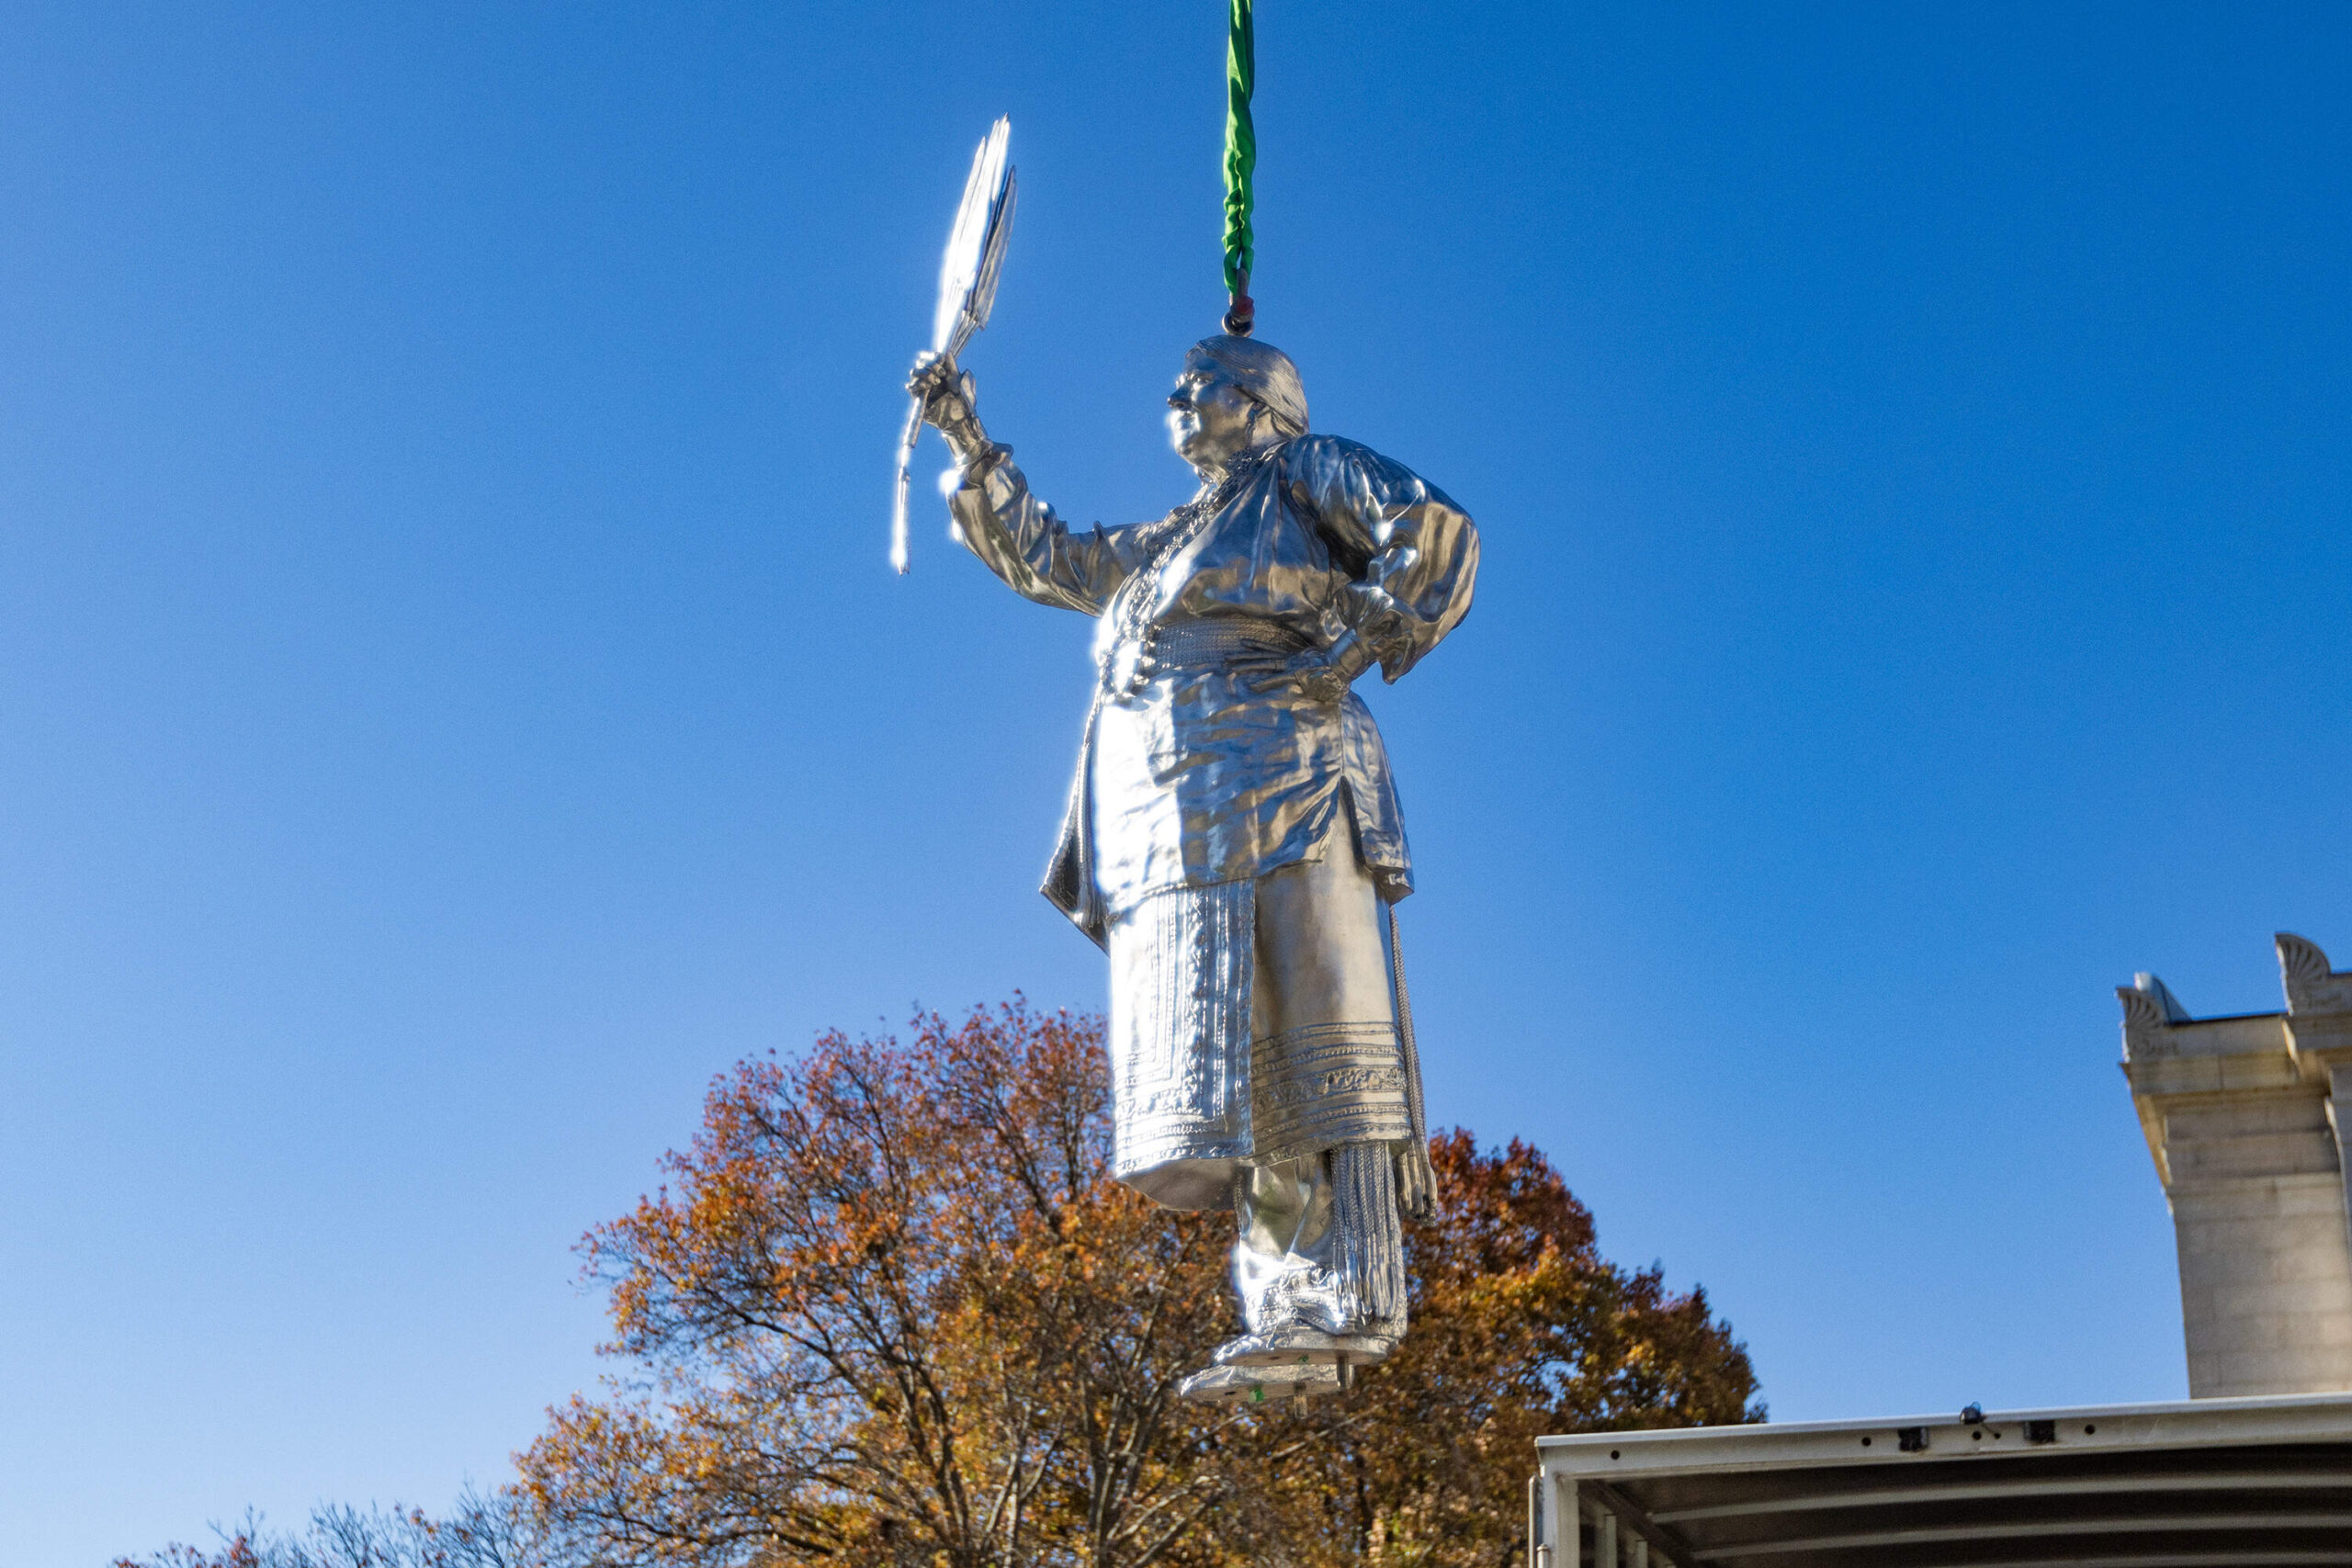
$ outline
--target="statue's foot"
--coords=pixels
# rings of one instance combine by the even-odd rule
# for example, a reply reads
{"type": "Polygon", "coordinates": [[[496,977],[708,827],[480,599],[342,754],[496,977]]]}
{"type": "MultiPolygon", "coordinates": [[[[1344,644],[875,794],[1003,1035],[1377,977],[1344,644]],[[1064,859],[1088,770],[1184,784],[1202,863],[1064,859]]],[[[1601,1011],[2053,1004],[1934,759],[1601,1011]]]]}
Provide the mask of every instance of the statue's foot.
{"type": "Polygon", "coordinates": [[[1178,1387],[1182,1397],[1197,1402],[1264,1404],[1283,1399],[1302,1400],[1340,1392],[1343,1385],[1340,1368],[1329,1362],[1317,1365],[1279,1367],[1216,1365],[1186,1377],[1178,1387]]]}
{"type": "Polygon", "coordinates": [[[1308,1327],[1294,1325],[1261,1334],[1247,1335],[1227,1342],[1215,1352],[1213,1360],[1224,1367],[1295,1368],[1376,1365],[1392,1353],[1396,1342],[1393,1337],[1370,1335],[1330,1335],[1308,1327]]]}

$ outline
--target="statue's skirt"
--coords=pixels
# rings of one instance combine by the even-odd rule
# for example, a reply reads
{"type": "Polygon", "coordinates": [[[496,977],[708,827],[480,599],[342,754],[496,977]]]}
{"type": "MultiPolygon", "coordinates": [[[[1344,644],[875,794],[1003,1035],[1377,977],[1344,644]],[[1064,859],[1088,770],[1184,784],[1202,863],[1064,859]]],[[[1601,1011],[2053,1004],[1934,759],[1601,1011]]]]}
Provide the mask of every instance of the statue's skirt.
{"type": "Polygon", "coordinates": [[[1262,877],[1159,890],[1109,921],[1110,1043],[1116,1124],[1115,1176],[1165,1206],[1188,1210],[1229,1209],[1238,1170],[1362,1142],[1416,1151],[1408,1105],[1407,1079],[1375,886],[1343,830],[1327,837],[1320,857],[1284,866],[1262,877]]]}

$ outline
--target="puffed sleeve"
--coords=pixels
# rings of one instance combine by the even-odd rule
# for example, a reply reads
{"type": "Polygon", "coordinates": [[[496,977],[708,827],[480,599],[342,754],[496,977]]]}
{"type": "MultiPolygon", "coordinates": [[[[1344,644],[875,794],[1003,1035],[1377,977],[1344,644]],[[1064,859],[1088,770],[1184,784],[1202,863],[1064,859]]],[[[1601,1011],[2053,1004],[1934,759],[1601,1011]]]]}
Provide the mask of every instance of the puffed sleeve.
{"type": "Polygon", "coordinates": [[[1471,518],[1445,494],[1399,464],[1351,441],[1310,434],[1291,442],[1283,455],[1290,500],[1318,528],[1348,578],[1325,613],[1332,635],[1329,661],[1350,679],[1377,660],[1387,682],[1396,681],[1454,627],[1470,610],[1479,553],[1478,533],[1471,518]]]}
{"type": "Polygon", "coordinates": [[[1023,474],[1004,455],[1010,448],[996,447],[965,468],[960,483],[948,495],[949,509],[965,544],[990,570],[1024,598],[1095,615],[1135,568],[1128,543],[1135,530],[1127,527],[1073,530],[1030,491],[1023,474]]]}

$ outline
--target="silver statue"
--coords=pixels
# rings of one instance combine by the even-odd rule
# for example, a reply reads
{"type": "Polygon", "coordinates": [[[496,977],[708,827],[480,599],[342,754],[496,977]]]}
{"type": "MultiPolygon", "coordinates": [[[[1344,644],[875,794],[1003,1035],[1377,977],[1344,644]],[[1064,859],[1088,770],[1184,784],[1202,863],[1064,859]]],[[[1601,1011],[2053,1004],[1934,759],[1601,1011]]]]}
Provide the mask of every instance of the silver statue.
{"type": "Polygon", "coordinates": [[[1350,683],[1376,662],[1393,682],[1456,626],[1470,607],[1479,547],[1473,521],[1445,495],[1392,460],[1340,437],[1311,434],[1297,367],[1278,349],[1223,334],[1194,345],[1169,400],[1171,443],[1201,478],[1196,496],[1159,520],[1075,530],[1056,516],[977,419],[975,381],[949,355],[923,355],[908,385],[957,460],[949,508],[971,552],[1023,597],[1096,616],[1096,685],[1065,821],[1043,891],[1109,953],[1116,1177],[1170,1208],[1236,1212],[1233,1276],[1246,1327],[1183,1387],[1190,1398],[1263,1400],[1336,1389],[1390,1353],[1407,1326],[1400,1213],[1425,1214],[1433,1184],[1392,911],[1412,885],[1401,814],[1379,730],[1350,683]]]}

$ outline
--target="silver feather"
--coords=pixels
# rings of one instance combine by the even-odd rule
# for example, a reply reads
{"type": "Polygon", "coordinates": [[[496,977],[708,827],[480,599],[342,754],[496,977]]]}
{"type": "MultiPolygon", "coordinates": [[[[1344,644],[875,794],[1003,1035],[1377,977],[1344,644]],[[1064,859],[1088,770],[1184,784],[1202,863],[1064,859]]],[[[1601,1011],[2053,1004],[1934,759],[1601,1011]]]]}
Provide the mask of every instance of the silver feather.
{"type": "MultiPolygon", "coordinates": [[[[1010,117],[1000,117],[978,145],[944,255],[932,343],[933,353],[958,356],[973,334],[986,326],[998,288],[1016,201],[1015,172],[1007,161],[1010,117]]],[[[922,423],[919,399],[910,409],[899,443],[895,483],[890,556],[893,568],[902,575],[909,570],[907,504],[912,455],[922,423]]]]}

